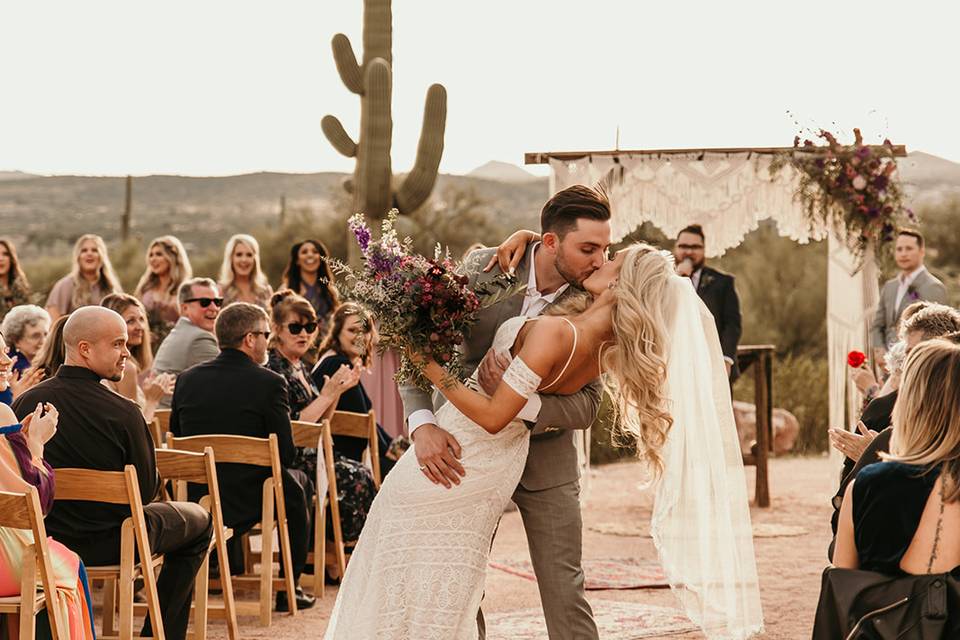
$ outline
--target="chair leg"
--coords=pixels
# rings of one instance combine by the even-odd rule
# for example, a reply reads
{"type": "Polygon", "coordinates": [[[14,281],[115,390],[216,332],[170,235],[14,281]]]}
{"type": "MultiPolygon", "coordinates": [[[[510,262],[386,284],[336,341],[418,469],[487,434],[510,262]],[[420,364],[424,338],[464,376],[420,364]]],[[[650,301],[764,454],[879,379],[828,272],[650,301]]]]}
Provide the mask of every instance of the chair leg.
{"type": "MultiPolygon", "coordinates": [[[[36,604],[36,583],[37,579],[36,566],[36,553],[34,547],[31,545],[25,548],[21,570],[21,599],[19,615],[19,637],[23,640],[34,640],[35,636],[36,604]]],[[[53,615],[52,611],[47,615],[53,615]]]]}
{"type": "Polygon", "coordinates": [[[117,618],[117,581],[113,578],[104,579],[104,598],[102,616],[102,635],[108,637],[117,636],[117,618]]]}
{"type": "Polygon", "coordinates": [[[313,556],[314,578],[314,596],[324,598],[325,596],[325,583],[324,576],[325,572],[324,549],[324,519],[323,496],[315,496],[315,502],[314,525],[314,543],[313,556]]]}
{"type": "Polygon", "coordinates": [[[119,582],[119,640],[133,640],[133,630],[134,602],[133,597],[134,591],[133,560],[132,551],[129,556],[121,557],[121,566],[119,582]]]}
{"type": "Polygon", "coordinates": [[[195,592],[194,603],[195,607],[194,616],[194,627],[193,640],[205,640],[206,636],[208,612],[209,584],[209,566],[210,554],[209,550],[197,574],[195,582],[195,592]]]}
{"type": "Polygon", "coordinates": [[[273,591],[272,559],[273,555],[274,501],[273,481],[269,479],[263,484],[263,507],[261,525],[262,536],[260,571],[260,626],[270,626],[272,621],[273,591]]]}
{"type": "Polygon", "coordinates": [[[232,584],[232,580],[229,569],[229,561],[226,543],[222,530],[216,533],[216,543],[219,565],[221,567],[220,580],[224,603],[224,608],[229,640],[239,640],[239,632],[238,628],[236,606],[232,584]]]}

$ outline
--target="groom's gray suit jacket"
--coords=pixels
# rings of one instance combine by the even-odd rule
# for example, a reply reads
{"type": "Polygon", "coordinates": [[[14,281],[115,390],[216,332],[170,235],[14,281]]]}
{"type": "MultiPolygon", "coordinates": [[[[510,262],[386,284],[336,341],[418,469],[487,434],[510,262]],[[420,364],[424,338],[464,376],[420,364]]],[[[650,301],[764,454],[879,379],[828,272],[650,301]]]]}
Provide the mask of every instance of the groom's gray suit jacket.
{"type": "MultiPolygon", "coordinates": [[[[562,485],[577,480],[579,476],[574,430],[588,429],[597,416],[603,386],[598,379],[575,394],[566,396],[542,395],[542,406],[537,422],[532,425],[532,437],[527,461],[520,483],[526,490],[537,491],[562,485]]],[[[525,290],[482,310],[465,341],[464,356],[465,372],[472,374],[492,344],[495,333],[503,322],[521,313],[525,290]]],[[[446,400],[436,391],[432,395],[412,385],[400,385],[399,390],[403,402],[405,420],[415,411],[425,409],[436,411],[446,400]]],[[[466,262],[470,271],[470,286],[491,281],[501,272],[497,266],[490,273],[482,273],[482,269],[494,254],[496,249],[483,249],[471,252],[466,262]]],[[[520,282],[527,283],[533,252],[532,245],[528,249],[516,272],[520,282]]],[[[557,303],[572,290],[568,289],[557,300],[557,303]]]]}

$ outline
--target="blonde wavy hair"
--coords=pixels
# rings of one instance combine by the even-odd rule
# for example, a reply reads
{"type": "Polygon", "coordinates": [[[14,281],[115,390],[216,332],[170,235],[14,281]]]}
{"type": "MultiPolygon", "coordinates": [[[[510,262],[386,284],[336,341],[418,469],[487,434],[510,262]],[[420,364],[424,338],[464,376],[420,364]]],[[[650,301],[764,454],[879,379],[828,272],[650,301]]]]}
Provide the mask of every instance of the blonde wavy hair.
{"type": "Polygon", "coordinates": [[[84,234],[79,237],[75,243],[73,250],[73,264],[70,275],[75,285],[71,301],[74,308],[86,305],[99,305],[100,299],[93,300],[91,286],[88,280],[82,276],[80,266],[79,259],[83,245],[89,241],[95,243],[100,259],[100,266],[98,272],[98,282],[102,296],[123,291],[110,261],[106,244],[101,236],[94,234],[84,234]]]}
{"type": "Polygon", "coordinates": [[[916,465],[942,464],[944,502],[951,503],[960,500],[960,414],[955,410],[960,404],[960,345],[941,339],[934,339],[919,344],[912,350],[903,367],[903,378],[892,416],[893,429],[889,454],[881,454],[882,459],[916,465]]]}
{"type": "Polygon", "coordinates": [[[618,280],[611,290],[616,298],[611,320],[616,341],[602,354],[601,363],[605,374],[603,382],[613,402],[614,413],[613,442],[621,446],[636,446],[640,459],[648,464],[657,478],[663,470],[661,452],[673,423],[669,410],[665,387],[669,352],[668,331],[675,306],[669,284],[674,274],[671,258],[653,246],[639,243],[628,247],[618,280]]]}
{"type": "Polygon", "coordinates": [[[259,297],[264,296],[270,291],[270,285],[261,268],[260,251],[259,243],[253,236],[246,234],[236,234],[229,239],[225,246],[224,254],[219,276],[219,286],[224,297],[230,297],[227,292],[235,288],[236,275],[233,268],[233,254],[238,244],[243,244],[250,248],[254,255],[254,265],[251,275],[251,289],[255,296],[259,297]]]}
{"type": "Polygon", "coordinates": [[[191,265],[186,251],[182,243],[177,237],[170,235],[154,238],[148,246],[145,259],[148,264],[135,289],[134,295],[140,298],[148,291],[158,289],[160,282],[159,277],[150,270],[149,263],[149,255],[154,247],[159,246],[170,265],[169,275],[170,279],[170,285],[167,291],[162,292],[175,297],[181,283],[191,278],[193,274],[191,265]]]}

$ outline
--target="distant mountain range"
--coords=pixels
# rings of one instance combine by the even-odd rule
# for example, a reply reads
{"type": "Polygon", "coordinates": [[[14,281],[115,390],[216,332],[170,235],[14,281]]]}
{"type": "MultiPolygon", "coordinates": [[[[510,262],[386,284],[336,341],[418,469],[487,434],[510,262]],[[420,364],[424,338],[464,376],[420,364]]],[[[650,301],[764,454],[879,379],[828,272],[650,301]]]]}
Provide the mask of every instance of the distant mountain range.
{"type": "Polygon", "coordinates": [[[465,176],[511,183],[522,183],[542,181],[543,178],[535,175],[516,165],[510,163],[499,161],[490,161],[468,173],[465,176]]]}

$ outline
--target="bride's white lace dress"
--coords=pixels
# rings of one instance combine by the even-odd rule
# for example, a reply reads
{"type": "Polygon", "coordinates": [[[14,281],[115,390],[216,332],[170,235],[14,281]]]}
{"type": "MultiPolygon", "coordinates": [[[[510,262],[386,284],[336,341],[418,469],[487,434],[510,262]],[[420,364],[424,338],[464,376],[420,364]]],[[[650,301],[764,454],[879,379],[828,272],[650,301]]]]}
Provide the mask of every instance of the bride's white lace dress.
{"type": "MultiPolygon", "coordinates": [[[[477,612],[481,603],[487,561],[496,525],[517,485],[525,465],[529,444],[529,429],[517,419],[495,435],[465,417],[449,402],[436,413],[439,425],[460,442],[465,473],[459,486],[447,489],[428,480],[420,470],[413,449],[407,451],[386,478],[374,502],[345,575],[324,637],[328,640],[455,640],[477,638],[477,612]]],[[[524,321],[523,316],[507,320],[497,331],[492,345],[499,350],[511,348],[524,321]]],[[[514,380],[534,390],[540,379],[514,380]]],[[[509,374],[517,376],[515,367],[509,374]]]]}

